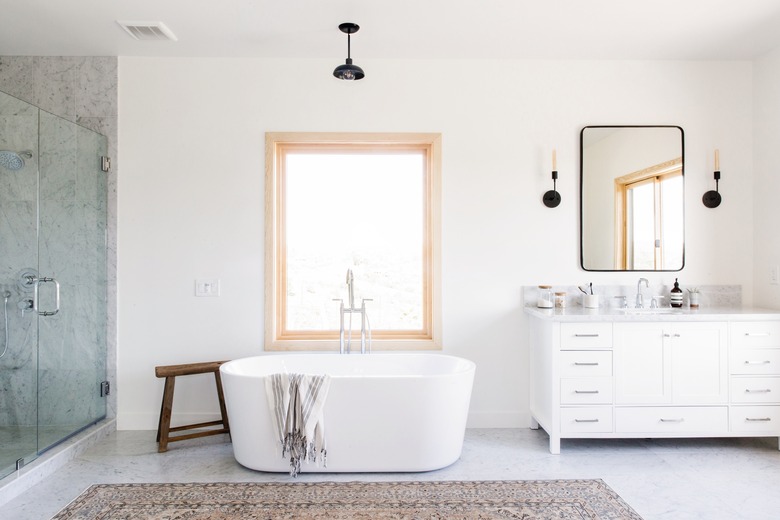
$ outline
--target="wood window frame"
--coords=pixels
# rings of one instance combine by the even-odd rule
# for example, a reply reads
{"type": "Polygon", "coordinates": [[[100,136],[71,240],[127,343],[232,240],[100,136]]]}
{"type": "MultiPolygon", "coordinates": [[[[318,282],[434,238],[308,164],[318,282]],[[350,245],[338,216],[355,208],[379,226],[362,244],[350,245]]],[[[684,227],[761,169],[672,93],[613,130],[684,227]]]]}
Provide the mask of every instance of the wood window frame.
{"type": "MultiPolygon", "coordinates": [[[[648,182],[659,182],[665,178],[676,176],[682,176],[682,156],[617,178],[614,182],[615,198],[615,257],[617,261],[616,270],[627,270],[628,223],[627,206],[627,192],[630,186],[648,182]]],[[[656,229],[660,228],[660,215],[656,210],[656,229]]],[[[656,270],[659,262],[659,251],[655,251],[655,258],[656,270]]]]}
{"type": "Polygon", "coordinates": [[[417,148],[426,150],[427,165],[423,263],[423,331],[393,331],[373,336],[372,345],[373,350],[441,350],[441,217],[441,133],[337,133],[269,132],[265,137],[266,168],[265,175],[265,351],[315,350],[339,350],[338,332],[284,331],[285,285],[286,273],[282,202],[284,191],[282,160],[286,149],[309,149],[315,146],[332,149],[347,146],[370,149],[375,146],[389,150],[403,148],[417,148]]]}

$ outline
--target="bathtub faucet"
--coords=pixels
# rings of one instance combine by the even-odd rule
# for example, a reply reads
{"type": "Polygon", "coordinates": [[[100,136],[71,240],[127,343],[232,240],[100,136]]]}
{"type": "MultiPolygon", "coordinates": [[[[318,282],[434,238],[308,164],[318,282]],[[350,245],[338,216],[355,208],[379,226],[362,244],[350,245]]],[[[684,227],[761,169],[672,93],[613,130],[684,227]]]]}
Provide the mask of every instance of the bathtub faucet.
{"type": "Polygon", "coordinates": [[[339,350],[341,354],[347,353],[351,353],[352,328],[352,318],[353,314],[360,314],[361,322],[360,342],[362,355],[366,353],[366,345],[370,354],[371,348],[371,330],[366,311],[366,302],[374,300],[363,298],[359,309],[354,306],[354,277],[351,269],[347,270],[346,280],[348,291],[348,307],[345,307],[343,299],[333,299],[340,302],[340,317],[339,350]],[[345,314],[349,314],[349,321],[345,339],[345,314]]]}

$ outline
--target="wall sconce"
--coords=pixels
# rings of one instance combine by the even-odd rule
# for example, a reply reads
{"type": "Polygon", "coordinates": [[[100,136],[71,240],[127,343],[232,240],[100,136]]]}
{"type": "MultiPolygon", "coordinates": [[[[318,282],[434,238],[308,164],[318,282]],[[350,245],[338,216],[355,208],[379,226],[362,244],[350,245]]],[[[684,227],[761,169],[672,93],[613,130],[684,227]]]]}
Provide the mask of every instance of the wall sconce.
{"type": "Polygon", "coordinates": [[[721,175],[719,161],[719,149],[715,150],[714,178],[716,182],[716,190],[712,190],[708,191],[703,195],[702,200],[703,204],[708,208],[715,208],[719,206],[722,200],[722,198],[718,190],[718,185],[721,175]]]}
{"type": "Polygon", "coordinates": [[[552,171],[553,189],[546,192],[543,196],[543,202],[546,207],[551,208],[557,207],[561,201],[561,197],[556,188],[556,183],[558,178],[556,150],[553,148],[552,155],[552,171]]]}

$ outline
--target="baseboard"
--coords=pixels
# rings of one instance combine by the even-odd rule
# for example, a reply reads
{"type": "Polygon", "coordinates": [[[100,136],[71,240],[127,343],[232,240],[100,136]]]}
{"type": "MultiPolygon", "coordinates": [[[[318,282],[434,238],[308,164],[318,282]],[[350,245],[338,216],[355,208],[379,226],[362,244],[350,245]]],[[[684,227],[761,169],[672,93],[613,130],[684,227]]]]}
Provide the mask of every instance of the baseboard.
{"type": "MultiPolygon", "coordinates": [[[[530,412],[510,412],[492,411],[490,412],[470,412],[467,421],[467,428],[529,428],[531,424],[531,417],[530,412]]],[[[124,413],[117,416],[117,430],[157,430],[159,418],[158,414],[146,413],[124,413]]],[[[211,413],[173,413],[171,422],[173,426],[219,420],[221,416],[211,413]]]]}
{"type": "Polygon", "coordinates": [[[530,428],[531,420],[530,412],[506,412],[495,411],[491,412],[470,412],[467,421],[467,428],[530,428]]]}
{"type": "MultiPolygon", "coordinates": [[[[117,430],[152,430],[156,431],[158,427],[159,417],[156,413],[124,413],[117,416],[117,430]]],[[[171,426],[175,427],[180,425],[193,424],[218,420],[221,418],[218,411],[216,414],[212,413],[172,413],[171,426]]]]}

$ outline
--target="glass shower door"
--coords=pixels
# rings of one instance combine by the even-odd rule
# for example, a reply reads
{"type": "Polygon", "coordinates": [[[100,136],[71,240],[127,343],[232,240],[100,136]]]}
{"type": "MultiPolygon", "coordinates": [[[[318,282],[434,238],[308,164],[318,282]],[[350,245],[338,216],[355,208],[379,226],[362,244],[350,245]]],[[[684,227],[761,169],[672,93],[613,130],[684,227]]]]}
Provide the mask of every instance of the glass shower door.
{"type": "Polygon", "coordinates": [[[106,378],[106,175],[101,168],[101,158],[106,155],[107,138],[88,129],[48,113],[30,104],[0,92],[0,478],[35,459],[39,454],[106,416],[106,401],[101,384],[106,378]]]}
{"type": "Polygon", "coordinates": [[[106,401],[101,391],[101,383],[106,377],[106,175],[101,168],[101,156],[106,156],[106,138],[90,130],[45,112],[41,110],[39,147],[40,192],[39,197],[38,260],[38,278],[35,304],[38,312],[38,450],[42,451],[106,416],[106,401]]]}

